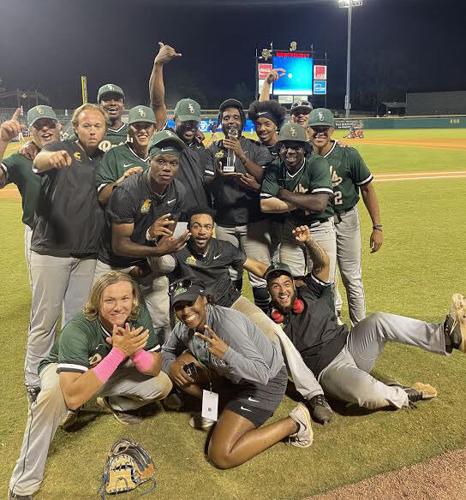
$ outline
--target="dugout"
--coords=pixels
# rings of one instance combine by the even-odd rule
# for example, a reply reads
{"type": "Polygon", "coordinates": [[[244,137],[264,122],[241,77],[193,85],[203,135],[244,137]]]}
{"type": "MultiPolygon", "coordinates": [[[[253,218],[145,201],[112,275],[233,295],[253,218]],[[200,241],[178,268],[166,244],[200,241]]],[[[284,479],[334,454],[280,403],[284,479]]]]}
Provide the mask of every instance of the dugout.
{"type": "Polygon", "coordinates": [[[445,92],[408,92],[406,95],[406,114],[410,116],[450,115],[462,115],[466,114],[466,91],[447,91],[445,92]]]}

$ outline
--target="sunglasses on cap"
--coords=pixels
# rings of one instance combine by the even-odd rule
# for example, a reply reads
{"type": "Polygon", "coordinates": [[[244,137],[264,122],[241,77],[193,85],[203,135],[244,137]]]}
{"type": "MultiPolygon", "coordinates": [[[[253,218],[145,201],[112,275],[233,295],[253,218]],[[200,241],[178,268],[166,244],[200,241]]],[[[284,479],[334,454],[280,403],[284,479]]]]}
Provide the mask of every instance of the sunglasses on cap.
{"type": "Polygon", "coordinates": [[[300,142],[285,142],[287,143],[282,143],[281,142],[279,151],[282,152],[283,152],[289,149],[296,151],[300,151],[299,150],[304,148],[304,144],[300,142]]]}
{"type": "Polygon", "coordinates": [[[181,288],[188,290],[193,284],[192,280],[188,279],[184,279],[182,280],[176,281],[170,284],[168,290],[169,295],[171,296],[175,295],[177,291],[181,288]]]}

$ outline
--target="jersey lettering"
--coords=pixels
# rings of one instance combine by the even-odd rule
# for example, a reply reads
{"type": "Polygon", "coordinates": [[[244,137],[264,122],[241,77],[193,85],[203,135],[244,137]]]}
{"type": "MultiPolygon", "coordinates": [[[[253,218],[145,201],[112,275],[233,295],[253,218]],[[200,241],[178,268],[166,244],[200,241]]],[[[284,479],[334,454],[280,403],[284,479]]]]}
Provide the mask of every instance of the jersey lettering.
{"type": "Polygon", "coordinates": [[[343,180],[342,177],[338,176],[338,175],[335,168],[336,167],[330,166],[330,170],[332,183],[332,187],[336,187],[336,186],[340,185],[343,180]]]}
{"type": "Polygon", "coordinates": [[[341,191],[335,191],[334,193],[334,197],[333,202],[335,205],[339,205],[343,204],[343,200],[342,193],[341,191]]]}

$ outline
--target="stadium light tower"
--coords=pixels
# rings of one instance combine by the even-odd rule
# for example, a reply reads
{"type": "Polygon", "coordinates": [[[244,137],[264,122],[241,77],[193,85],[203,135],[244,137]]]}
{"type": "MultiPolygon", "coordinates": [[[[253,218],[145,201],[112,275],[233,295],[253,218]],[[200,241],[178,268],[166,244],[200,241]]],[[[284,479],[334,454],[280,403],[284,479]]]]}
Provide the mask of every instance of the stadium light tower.
{"type": "Polygon", "coordinates": [[[352,11],[353,7],[358,7],[363,5],[363,0],[338,0],[339,7],[342,8],[348,9],[348,24],[347,59],[346,89],[345,102],[345,114],[346,118],[349,118],[351,105],[350,102],[350,86],[351,64],[351,38],[352,16],[352,11]]]}

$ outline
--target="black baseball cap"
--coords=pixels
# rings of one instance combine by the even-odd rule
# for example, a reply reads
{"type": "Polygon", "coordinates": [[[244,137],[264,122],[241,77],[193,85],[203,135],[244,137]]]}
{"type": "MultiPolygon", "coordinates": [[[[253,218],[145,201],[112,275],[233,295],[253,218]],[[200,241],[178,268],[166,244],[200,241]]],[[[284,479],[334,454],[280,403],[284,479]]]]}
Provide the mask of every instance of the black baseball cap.
{"type": "Polygon", "coordinates": [[[292,115],[297,113],[301,113],[308,114],[313,110],[313,106],[312,105],[309,101],[304,100],[300,100],[298,101],[297,101],[292,104],[290,112],[292,115]]]}
{"type": "Polygon", "coordinates": [[[184,279],[182,280],[178,280],[170,284],[169,288],[170,302],[172,307],[181,302],[187,302],[191,303],[195,302],[200,295],[205,295],[205,289],[203,285],[198,282],[194,282],[188,279],[184,279]]]}
{"type": "Polygon", "coordinates": [[[265,273],[264,278],[268,281],[280,275],[285,274],[293,278],[292,273],[290,268],[287,264],[279,262],[275,262],[277,263],[272,263],[267,269],[265,273]]]}

